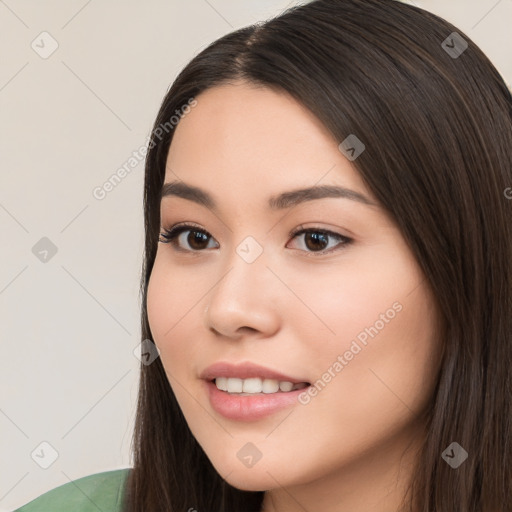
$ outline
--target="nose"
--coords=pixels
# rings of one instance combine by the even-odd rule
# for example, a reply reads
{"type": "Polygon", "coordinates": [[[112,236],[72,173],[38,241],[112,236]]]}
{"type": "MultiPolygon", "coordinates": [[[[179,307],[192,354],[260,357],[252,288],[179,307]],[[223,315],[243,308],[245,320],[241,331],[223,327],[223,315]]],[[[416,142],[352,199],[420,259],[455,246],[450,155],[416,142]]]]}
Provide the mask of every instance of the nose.
{"type": "Polygon", "coordinates": [[[264,337],[272,336],[279,328],[280,322],[278,305],[279,301],[279,281],[267,267],[267,259],[264,250],[255,261],[247,262],[235,250],[221,267],[220,276],[209,297],[204,315],[204,321],[206,328],[228,338],[237,339],[248,334],[264,337]]]}

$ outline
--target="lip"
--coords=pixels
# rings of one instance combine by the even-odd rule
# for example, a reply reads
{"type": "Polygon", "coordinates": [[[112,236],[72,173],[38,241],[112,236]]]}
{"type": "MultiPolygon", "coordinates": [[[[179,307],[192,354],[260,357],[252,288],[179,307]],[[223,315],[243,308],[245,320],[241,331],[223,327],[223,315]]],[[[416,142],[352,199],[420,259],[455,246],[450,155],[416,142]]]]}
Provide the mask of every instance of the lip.
{"type": "Polygon", "coordinates": [[[308,379],[301,379],[292,377],[262,366],[249,362],[234,364],[226,362],[218,362],[210,366],[209,366],[200,374],[200,378],[211,382],[215,377],[239,378],[244,379],[258,377],[266,379],[274,379],[280,381],[287,381],[295,384],[303,382],[309,383],[308,379]]]}
{"type": "Polygon", "coordinates": [[[271,394],[256,394],[253,396],[241,396],[234,394],[230,394],[224,391],[219,390],[214,381],[203,381],[212,408],[219,414],[228,419],[237,421],[248,422],[255,421],[264,418],[290,406],[299,404],[298,396],[308,388],[300,389],[288,392],[278,392],[271,394]]]}
{"type": "Polygon", "coordinates": [[[264,418],[292,405],[298,405],[298,397],[306,388],[285,392],[279,392],[266,394],[262,393],[251,396],[242,396],[225,392],[218,389],[214,381],[215,377],[239,378],[243,379],[257,377],[291,382],[295,384],[303,382],[310,383],[305,379],[298,379],[252,363],[247,362],[239,364],[233,364],[225,362],[218,362],[206,368],[200,376],[204,381],[203,383],[212,408],[219,414],[230,420],[250,422],[264,418]]]}

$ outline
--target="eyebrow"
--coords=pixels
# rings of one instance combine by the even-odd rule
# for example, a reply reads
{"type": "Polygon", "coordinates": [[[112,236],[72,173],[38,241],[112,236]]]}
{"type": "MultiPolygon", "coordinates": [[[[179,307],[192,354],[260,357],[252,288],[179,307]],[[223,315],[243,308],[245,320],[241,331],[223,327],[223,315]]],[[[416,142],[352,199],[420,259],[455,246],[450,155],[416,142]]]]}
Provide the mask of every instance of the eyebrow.
{"type": "MultiPolygon", "coordinates": [[[[375,206],[377,205],[364,195],[356,191],[339,186],[333,185],[321,185],[284,192],[276,196],[270,197],[268,202],[269,206],[272,210],[280,210],[292,207],[301,203],[316,199],[329,198],[341,198],[348,199],[359,202],[366,205],[375,206]]],[[[193,201],[214,211],[218,210],[217,203],[209,193],[198,187],[186,184],[182,181],[174,181],[163,184],[161,198],[174,196],[193,201]]]]}

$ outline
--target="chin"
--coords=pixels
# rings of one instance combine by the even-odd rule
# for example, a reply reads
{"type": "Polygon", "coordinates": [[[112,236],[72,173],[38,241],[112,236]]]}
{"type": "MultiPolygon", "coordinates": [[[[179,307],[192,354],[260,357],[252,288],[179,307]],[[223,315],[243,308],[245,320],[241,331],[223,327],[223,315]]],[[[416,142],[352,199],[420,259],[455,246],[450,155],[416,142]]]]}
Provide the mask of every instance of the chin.
{"type": "Polygon", "coordinates": [[[256,473],[252,473],[256,468],[249,468],[245,470],[235,470],[224,479],[232,486],[243,491],[266,491],[277,486],[277,482],[273,479],[268,474],[261,470],[256,473]]]}
{"type": "Polygon", "coordinates": [[[268,459],[264,462],[263,458],[251,467],[245,467],[243,463],[231,460],[217,459],[217,463],[213,464],[216,471],[224,480],[232,486],[240,490],[247,491],[267,491],[282,486],[287,486],[309,482],[308,476],[304,473],[300,473],[298,466],[293,473],[286,469],[289,465],[283,463],[283,461],[268,459]]]}

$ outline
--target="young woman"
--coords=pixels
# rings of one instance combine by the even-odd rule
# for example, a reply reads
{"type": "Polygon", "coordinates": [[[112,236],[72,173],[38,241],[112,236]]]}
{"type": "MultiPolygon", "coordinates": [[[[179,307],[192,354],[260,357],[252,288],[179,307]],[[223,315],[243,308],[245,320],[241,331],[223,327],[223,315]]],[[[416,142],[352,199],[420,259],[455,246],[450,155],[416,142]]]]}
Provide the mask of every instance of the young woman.
{"type": "Polygon", "coordinates": [[[293,511],[512,511],[511,437],[511,265],[512,107],[512,97],[499,73],[469,38],[444,20],[410,5],[380,0],[317,0],[264,23],[239,30],[216,41],[188,64],[168,92],[154,125],[152,148],[147,157],[145,196],[146,258],[143,279],[143,337],[155,342],[161,357],[142,369],[133,471],[128,482],[132,511],[167,510],[288,512],[293,511]],[[182,115],[175,129],[164,129],[173,115],[182,115]]]}
{"type": "Polygon", "coordinates": [[[477,46],[455,26],[426,11],[391,0],[315,0],[263,23],[238,30],[214,42],[187,65],[167,93],[155,122],[147,156],[144,204],[146,239],[142,287],[142,337],[154,352],[143,365],[134,438],[134,464],[115,502],[126,511],[268,512],[315,511],[501,512],[512,510],[511,437],[512,292],[512,96],[501,76],[477,46]]]}

